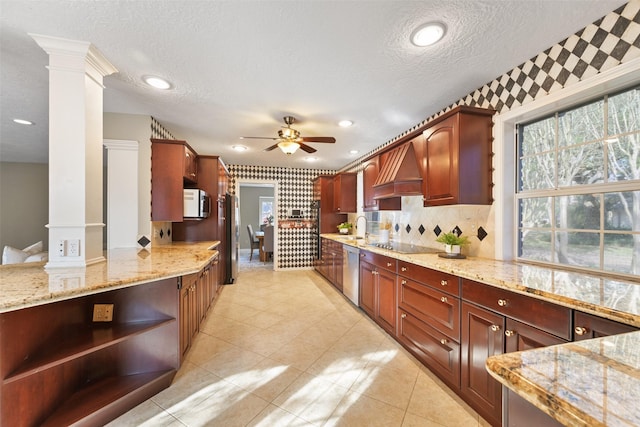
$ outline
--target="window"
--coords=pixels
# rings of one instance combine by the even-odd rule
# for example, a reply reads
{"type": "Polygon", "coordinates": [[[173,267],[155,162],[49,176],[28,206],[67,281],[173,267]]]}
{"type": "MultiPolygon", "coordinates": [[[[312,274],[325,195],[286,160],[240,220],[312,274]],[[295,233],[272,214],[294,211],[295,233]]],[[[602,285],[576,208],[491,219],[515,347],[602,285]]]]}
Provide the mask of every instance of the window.
{"type": "Polygon", "coordinates": [[[273,224],[274,217],[273,212],[273,205],[274,197],[259,197],[259,224],[265,225],[268,224],[273,224]]]}
{"type": "Polygon", "coordinates": [[[587,104],[527,123],[518,125],[518,172],[517,195],[518,259],[626,275],[640,275],[640,86],[630,90],[602,97],[587,104]]]}

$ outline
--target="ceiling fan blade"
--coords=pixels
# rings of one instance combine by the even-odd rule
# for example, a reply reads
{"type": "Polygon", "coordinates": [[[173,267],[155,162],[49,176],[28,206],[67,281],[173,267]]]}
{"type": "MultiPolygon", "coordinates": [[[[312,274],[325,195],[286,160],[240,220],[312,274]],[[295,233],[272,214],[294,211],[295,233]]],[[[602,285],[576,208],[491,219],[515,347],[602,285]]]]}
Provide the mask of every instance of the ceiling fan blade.
{"type": "Polygon", "coordinates": [[[302,137],[302,141],[305,142],[330,143],[335,143],[336,141],[337,140],[333,137],[302,137]]]}
{"type": "Polygon", "coordinates": [[[272,140],[276,140],[279,138],[269,137],[251,137],[243,136],[239,138],[242,139],[265,139],[272,140]]]}
{"type": "Polygon", "coordinates": [[[278,144],[275,144],[271,146],[264,149],[263,151],[271,151],[277,148],[278,148],[278,144]]]}
{"type": "Polygon", "coordinates": [[[300,146],[301,147],[299,148],[308,153],[313,153],[317,151],[316,149],[307,145],[303,143],[299,142],[300,146]]]}

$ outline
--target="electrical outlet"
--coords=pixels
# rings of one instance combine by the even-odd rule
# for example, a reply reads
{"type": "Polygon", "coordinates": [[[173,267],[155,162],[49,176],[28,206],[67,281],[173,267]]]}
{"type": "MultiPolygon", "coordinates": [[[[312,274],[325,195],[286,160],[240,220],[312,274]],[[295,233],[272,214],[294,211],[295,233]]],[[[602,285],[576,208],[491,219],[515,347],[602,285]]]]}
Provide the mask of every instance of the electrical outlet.
{"type": "Polygon", "coordinates": [[[93,322],[111,322],[113,318],[113,314],[114,306],[113,304],[94,304],[93,311],[93,322]]]}
{"type": "Polygon", "coordinates": [[[58,241],[57,250],[57,255],[60,257],[65,257],[66,255],[66,240],[60,240],[58,241]]]}
{"type": "Polygon", "coordinates": [[[73,256],[75,257],[80,256],[80,240],[78,239],[72,239],[67,241],[67,255],[69,256],[73,256]]]}

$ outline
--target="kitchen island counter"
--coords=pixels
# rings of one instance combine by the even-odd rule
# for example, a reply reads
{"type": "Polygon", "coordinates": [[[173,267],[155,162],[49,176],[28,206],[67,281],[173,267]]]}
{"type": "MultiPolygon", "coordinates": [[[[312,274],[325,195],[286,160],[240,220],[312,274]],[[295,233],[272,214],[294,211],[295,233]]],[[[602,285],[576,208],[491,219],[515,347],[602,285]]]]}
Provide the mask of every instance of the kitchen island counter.
{"type": "Polygon", "coordinates": [[[216,249],[220,242],[214,241],[188,243],[178,242],[167,245],[158,245],[149,250],[138,250],[134,248],[116,249],[105,253],[106,261],[90,265],[85,268],[60,268],[45,270],[44,263],[35,263],[0,266],[0,313],[115,289],[141,284],[162,279],[175,277],[198,272],[219,253],[216,249]]]}

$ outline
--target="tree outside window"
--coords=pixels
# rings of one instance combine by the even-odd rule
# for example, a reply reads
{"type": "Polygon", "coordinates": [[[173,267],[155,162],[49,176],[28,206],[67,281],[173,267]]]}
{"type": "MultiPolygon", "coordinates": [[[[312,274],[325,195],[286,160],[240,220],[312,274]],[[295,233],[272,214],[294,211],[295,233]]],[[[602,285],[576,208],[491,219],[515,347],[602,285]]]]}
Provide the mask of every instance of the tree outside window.
{"type": "Polygon", "coordinates": [[[274,197],[259,197],[259,224],[266,225],[272,225],[274,220],[273,209],[274,197]]]}

